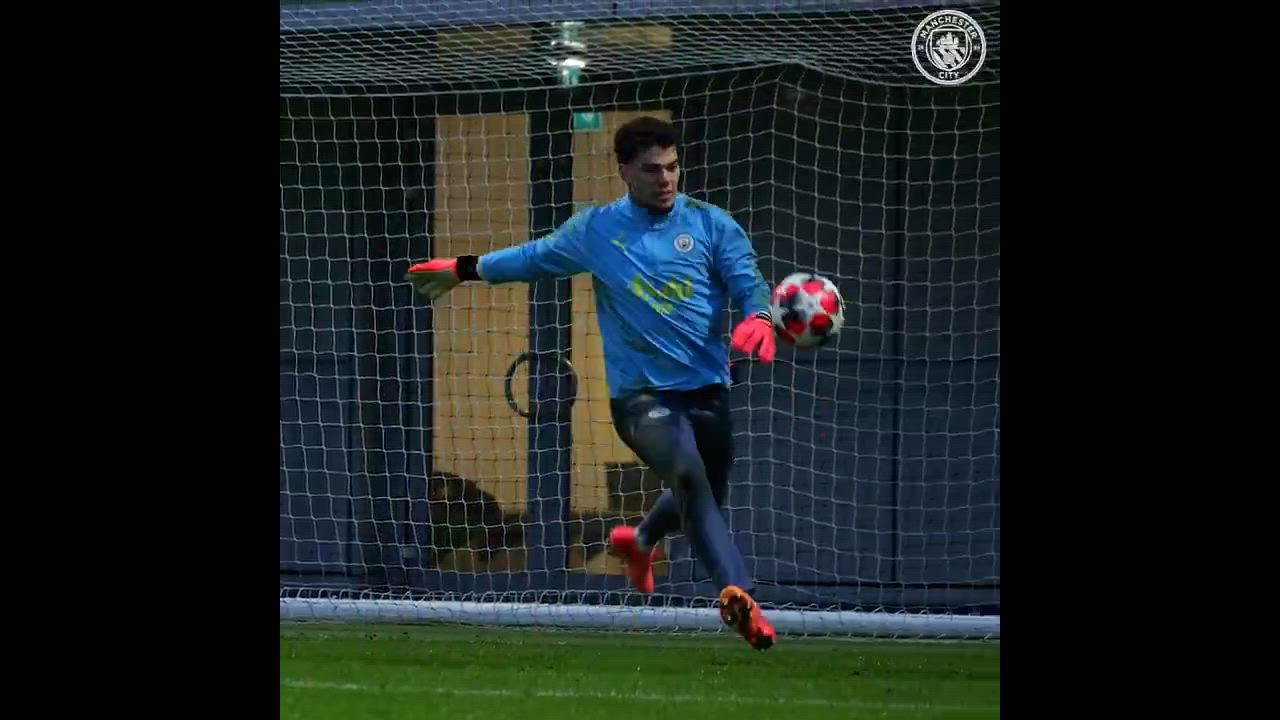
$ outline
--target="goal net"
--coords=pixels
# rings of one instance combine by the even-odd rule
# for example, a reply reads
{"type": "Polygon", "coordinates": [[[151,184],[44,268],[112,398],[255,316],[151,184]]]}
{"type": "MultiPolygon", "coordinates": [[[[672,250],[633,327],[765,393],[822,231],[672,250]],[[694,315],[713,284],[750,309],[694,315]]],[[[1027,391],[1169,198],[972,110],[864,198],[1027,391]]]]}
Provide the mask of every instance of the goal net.
{"type": "Polygon", "coordinates": [[[638,114],[667,117],[681,129],[682,192],[725,208],[749,233],[769,283],[801,270],[835,281],[848,304],[843,332],[818,351],[781,348],[772,366],[735,359],[732,398],[737,456],[724,513],[775,627],[784,633],[991,637],[999,635],[999,5],[952,2],[981,29],[981,68],[959,85],[940,85],[913,54],[919,26],[942,5],[784,0],[501,2],[281,2],[281,147],[281,617],[475,622],[662,629],[717,629],[716,589],[680,534],[667,538],[653,595],[635,594],[604,542],[612,526],[637,523],[663,486],[617,438],[611,424],[591,278],[460,287],[431,307],[402,280],[411,261],[492,251],[547,234],[581,207],[612,201],[624,192],[612,153],[612,131],[638,114]]]}

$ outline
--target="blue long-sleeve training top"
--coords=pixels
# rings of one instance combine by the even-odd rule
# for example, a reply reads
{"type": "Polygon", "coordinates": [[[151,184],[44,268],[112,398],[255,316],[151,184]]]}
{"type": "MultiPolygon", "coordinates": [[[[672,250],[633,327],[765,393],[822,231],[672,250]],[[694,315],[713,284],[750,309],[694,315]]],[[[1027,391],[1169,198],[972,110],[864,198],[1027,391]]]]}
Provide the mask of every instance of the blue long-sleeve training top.
{"type": "Polygon", "coordinates": [[[709,385],[729,383],[728,359],[723,334],[723,316],[727,299],[746,317],[769,309],[770,290],[758,268],[756,254],[743,228],[720,208],[677,193],[672,210],[661,215],[634,204],[628,194],[607,205],[581,211],[549,236],[481,256],[476,270],[490,284],[532,280],[539,277],[566,277],[585,272],[593,275],[597,314],[601,331],[609,393],[614,399],[640,390],[689,390],[709,385]]]}

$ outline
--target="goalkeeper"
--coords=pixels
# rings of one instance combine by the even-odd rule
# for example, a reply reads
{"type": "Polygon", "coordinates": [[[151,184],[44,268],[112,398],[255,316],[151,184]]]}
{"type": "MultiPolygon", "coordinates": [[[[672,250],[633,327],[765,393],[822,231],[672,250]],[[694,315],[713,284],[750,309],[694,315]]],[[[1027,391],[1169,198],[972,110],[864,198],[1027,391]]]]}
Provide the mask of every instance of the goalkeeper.
{"type": "Polygon", "coordinates": [[[495,284],[590,273],[593,278],[614,425],[621,439],[662,478],[666,489],[638,527],[616,527],[609,536],[610,552],[626,560],[630,580],[640,592],[653,592],[652,566],[660,539],[680,529],[689,537],[696,558],[706,566],[720,591],[721,617],[758,650],[772,646],[775,633],[751,597],[754,587],[720,510],[726,499],[734,448],[728,404],[729,370],[721,323],[726,302],[731,300],[744,317],[731,334],[731,346],[768,364],[775,356],[775,339],[769,312],[769,288],[758,270],[755,253],[745,232],[725,211],[677,192],[680,171],[675,126],[654,117],[640,117],[619,128],[613,145],[627,194],[607,205],[580,212],[547,237],[480,256],[435,259],[411,266],[406,277],[417,291],[433,301],[465,280],[495,284]]]}

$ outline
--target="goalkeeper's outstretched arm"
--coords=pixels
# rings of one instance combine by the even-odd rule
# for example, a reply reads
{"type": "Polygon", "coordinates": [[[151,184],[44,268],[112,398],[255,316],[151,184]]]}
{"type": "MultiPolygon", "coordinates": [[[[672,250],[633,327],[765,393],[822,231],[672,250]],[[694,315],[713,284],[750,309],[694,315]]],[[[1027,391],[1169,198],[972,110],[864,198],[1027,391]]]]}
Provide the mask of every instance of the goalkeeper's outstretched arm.
{"type": "Polygon", "coordinates": [[[750,355],[755,352],[763,363],[771,363],[776,351],[773,325],[770,313],[770,289],[758,268],[757,256],[745,232],[737,222],[726,214],[721,219],[718,235],[714,244],[713,259],[715,269],[725,284],[730,298],[744,318],[734,330],[731,337],[732,348],[750,355]]]}
{"type": "Polygon", "coordinates": [[[434,301],[462,282],[471,281],[483,281],[493,284],[533,280],[539,277],[568,277],[585,271],[584,235],[591,211],[584,211],[567,222],[551,235],[526,243],[486,254],[482,256],[464,255],[453,258],[439,258],[411,265],[405,278],[421,294],[434,301]]]}

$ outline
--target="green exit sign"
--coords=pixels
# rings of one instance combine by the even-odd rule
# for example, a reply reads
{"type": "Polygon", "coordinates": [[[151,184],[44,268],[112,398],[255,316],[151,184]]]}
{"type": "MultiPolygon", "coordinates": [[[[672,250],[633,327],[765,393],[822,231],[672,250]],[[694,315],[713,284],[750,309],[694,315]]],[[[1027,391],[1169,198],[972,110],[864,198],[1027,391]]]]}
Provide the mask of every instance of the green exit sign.
{"type": "Polygon", "coordinates": [[[600,131],[603,127],[603,118],[601,113],[597,112],[575,112],[573,115],[573,130],[578,131],[600,131]]]}

